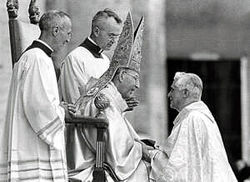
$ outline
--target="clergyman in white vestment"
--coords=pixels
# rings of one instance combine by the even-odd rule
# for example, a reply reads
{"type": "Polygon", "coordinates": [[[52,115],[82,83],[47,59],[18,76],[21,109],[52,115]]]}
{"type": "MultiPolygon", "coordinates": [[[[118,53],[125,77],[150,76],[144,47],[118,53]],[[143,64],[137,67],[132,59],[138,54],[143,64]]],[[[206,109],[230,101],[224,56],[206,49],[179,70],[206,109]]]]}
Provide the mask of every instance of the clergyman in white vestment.
{"type": "Polygon", "coordinates": [[[41,17],[39,25],[41,32],[39,39],[33,42],[31,46],[23,53],[14,67],[12,76],[7,109],[6,120],[0,123],[0,182],[13,181],[21,181],[44,182],[42,181],[64,182],[68,182],[64,136],[64,117],[65,113],[64,108],[60,106],[57,82],[55,71],[51,57],[51,53],[60,49],[70,41],[71,37],[71,21],[68,15],[61,11],[51,10],[46,13],[41,17]]]}
{"type": "Polygon", "coordinates": [[[218,182],[236,182],[237,180],[232,170],[228,160],[220,132],[216,122],[210,111],[204,102],[201,101],[202,90],[203,88],[202,80],[195,74],[191,73],[177,72],[175,75],[174,80],[171,86],[171,90],[168,95],[170,102],[170,107],[177,110],[179,113],[174,121],[174,126],[170,135],[167,139],[166,144],[162,149],[163,152],[157,152],[154,156],[152,162],[152,174],[157,182],[218,182]]]}

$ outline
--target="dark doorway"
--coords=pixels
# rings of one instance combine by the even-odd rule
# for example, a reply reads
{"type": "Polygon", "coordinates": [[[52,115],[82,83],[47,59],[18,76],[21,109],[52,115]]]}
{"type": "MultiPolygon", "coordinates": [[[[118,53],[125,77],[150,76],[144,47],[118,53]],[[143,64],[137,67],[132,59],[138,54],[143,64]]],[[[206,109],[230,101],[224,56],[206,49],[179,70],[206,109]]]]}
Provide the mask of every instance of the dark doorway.
{"type": "MultiPolygon", "coordinates": [[[[175,72],[179,71],[195,73],[200,76],[203,81],[204,86],[202,100],[207,104],[214,116],[220,129],[227,153],[231,164],[237,159],[241,159],[241,92],[240,63],[240,59],[230,60],[226,59],[222,59],[214,61],[210,60],[203,60],[195,61],[190,59],[176,58],[168,58],[167,62],[168,84],[168,91],[172,82],[175,72]]],[[[168,111],[169,121],[169,134],[173,126],[172,122],[178,113],[169,107],[168,111]]]]}

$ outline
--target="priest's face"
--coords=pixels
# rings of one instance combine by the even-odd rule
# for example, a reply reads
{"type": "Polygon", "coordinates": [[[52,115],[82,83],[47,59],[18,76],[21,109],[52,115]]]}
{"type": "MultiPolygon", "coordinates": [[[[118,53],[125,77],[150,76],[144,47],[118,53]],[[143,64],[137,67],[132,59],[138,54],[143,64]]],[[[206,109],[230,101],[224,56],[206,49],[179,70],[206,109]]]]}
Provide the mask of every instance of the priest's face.
{"type": "Polygon", "coordinates": [[[175,84],[175,82],[173,82],[171,86],[171,89],[169,93],[168,92],[168,96],[170,101],[170,106],[172,109],[176,109],[179,113],[182,107],[183,99],[183,90],[179,89],[175,84]]]}
{"type": "Polygon", "coordinates": [[[136,72],[132,70],[127,70],[120,73],[120,83],[117,87],[118,90],[121,94],[124,99],[126,99],[134,97],[135,92],[139,87],[140,86],[139,79],[139,74],[136,72]]]}
{"type": "Polygon", "coordinates": [[[54,50],[57,51],[63,48],[64,47],[70,42],[72,34],[72,27],[71,20],[67,17],[65,17],[61,24],[61,25],[58,26],[57,33],[55,37],[55,42],[54,40],[55,46],[54,50]]]}
{"type": "Polygon", "coordinates": [[[109,17],[108,19],[103,20],[97,25],[98,30],[96,34],[96,40],[95,40],[98,46],[103,50],[110,50],[112,47],[116,42],[120,34],[121,30],[121,25],[117,23],[115,19],[113,17],[109,17]]]}

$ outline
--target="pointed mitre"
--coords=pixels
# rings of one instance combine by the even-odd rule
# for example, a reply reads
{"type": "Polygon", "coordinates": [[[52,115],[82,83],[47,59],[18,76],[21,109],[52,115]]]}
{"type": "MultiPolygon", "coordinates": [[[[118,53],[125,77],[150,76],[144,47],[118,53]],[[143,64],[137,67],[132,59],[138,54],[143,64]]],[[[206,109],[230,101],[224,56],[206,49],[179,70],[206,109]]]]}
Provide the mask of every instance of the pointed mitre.
{"type": "Polygon", "coordinates": [[[140,66],[142,58],[142,43],[143,39],[144,23],[144,18],[142,17],[134,34],[134,40],[133,45],[131,58],[128,64],[128,68],[132,69],[138,73],[139,75],[140,73],[140,66]]]}
{"type": "Polygon", "coordinates": [[[109,69],[98,79],[97,83],[92,86],[87,92],[87,96],[94,96],[112,80],[118,68],[126,68],[131,69],[137,72],[138,73],[140,73],[140,66],[142,55],[141,56],[142,38],[144,26],[144,21],[143,17],[142,17],[138,26],[135,32],[134,31],[132,17],[130,12],[129,12],[126,19],[120,36],[115,50],[111,61],[109,69]]]}

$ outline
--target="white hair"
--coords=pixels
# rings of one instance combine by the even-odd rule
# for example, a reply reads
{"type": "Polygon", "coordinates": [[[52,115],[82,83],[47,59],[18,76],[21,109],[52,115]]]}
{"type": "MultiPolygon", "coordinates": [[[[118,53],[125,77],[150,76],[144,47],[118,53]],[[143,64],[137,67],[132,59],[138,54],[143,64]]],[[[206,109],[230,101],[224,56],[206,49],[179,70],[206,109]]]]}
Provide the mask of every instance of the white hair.
{"type": "Polygon", "coordinates": [[[186,89],[190,92],[191,96],[200,100],[201,98],[203,88],[203,84],[201,78],[197,75],[193,73],[177,72],[176,73],[174,77],[174,85],[180,90],[186,89]]]}

